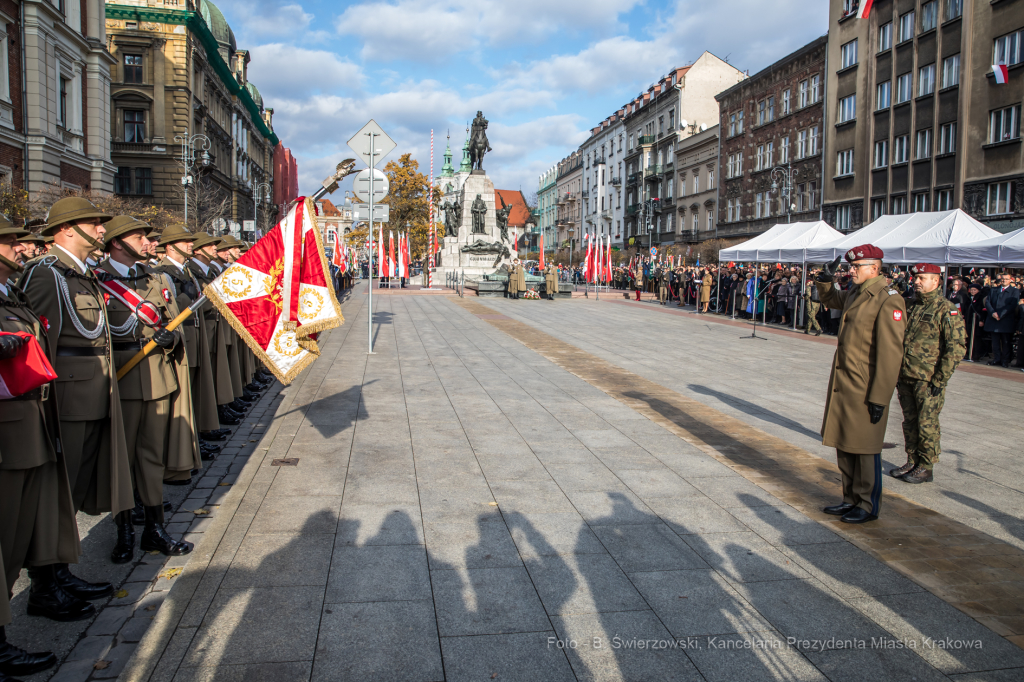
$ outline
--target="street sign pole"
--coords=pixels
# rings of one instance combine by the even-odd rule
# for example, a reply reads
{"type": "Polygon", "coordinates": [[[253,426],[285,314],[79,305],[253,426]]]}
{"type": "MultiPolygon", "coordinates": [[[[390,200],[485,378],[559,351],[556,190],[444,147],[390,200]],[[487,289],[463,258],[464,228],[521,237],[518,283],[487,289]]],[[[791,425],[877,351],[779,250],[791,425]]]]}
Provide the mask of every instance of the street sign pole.
{"type": "Polygon", "coordinates": [[[370,150],[371,158],[369,178],[369,214],[368,218],[369,222],[370,247],[369,260],[370,270],[368,298],[369,315],[368,316],[368,354],[374,354],[373,347],[372,325],[373,315],[373,301],[372,297],[373,283],[373,215],[374,197],[373,193],[374,171],[373,157],[374,151],[374,132],[371,130],[368,134],[370,138],[370,150]]]}

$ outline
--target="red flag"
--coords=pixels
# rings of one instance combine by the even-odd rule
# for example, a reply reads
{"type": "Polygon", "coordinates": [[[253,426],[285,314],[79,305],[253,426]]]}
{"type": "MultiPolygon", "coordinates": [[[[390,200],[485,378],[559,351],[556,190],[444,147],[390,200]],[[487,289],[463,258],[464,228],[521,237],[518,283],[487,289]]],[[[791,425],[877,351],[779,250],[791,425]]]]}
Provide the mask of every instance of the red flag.
{"type": "Polygon", "coordinates": [[[608,234],[607,241],[607,246],[606,250],[607,256],[607,260],[605,272],[606,282],[609,283],[612,281],[612,267],[611,244],[611,238],[608,234]]]}
{"type": "Polygon", "coordinates": [[[397,274],[397,270],[395,256],[395,248],[393,232],[389,230],[388,262],[388,267],[389,277],[393,277],[397,274]]]}
{"type": "Polygon", "coordinates": [[[860,0],[860,5],[857,12],[857,18],[863,19],[868,17],[873,4],[873,0],[860,0]]]}
{"type": "Polygon", "coordinates": [[[544,248],[544,239],[543,234],[540,234],[539,239],[539,266],[541,270],[545,269],[544,248]]]}
{"type": "Polygon", "coordinates": [[[384,277],[384,252],[383,239],[382,226],[379,226],[377,245],[377,277],[384,277]]]}
{"type": "Polygon", "coordinates": [[[587,249],[584,264],[583,275],[585,283],[590,281],[590,274],[592,270],[591,257],[591,245],[589,237],[589,234],[585,234],[584,239],[587,249]]]}

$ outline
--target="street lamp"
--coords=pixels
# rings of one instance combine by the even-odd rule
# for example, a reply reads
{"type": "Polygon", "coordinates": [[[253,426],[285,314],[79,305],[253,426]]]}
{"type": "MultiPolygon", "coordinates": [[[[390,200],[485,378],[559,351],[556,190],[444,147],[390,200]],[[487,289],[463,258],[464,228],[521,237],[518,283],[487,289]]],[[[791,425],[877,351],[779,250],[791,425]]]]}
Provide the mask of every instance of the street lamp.
{"type": "Polygon", "coordinates": [[[795,210],[795,206],[792,202],[793,188],[793,182],[795,174],[789,162],[784,166],[778,166],[772,169],[771,174],[772,181],[771,192],[778,193],[785,203],[787,216],[787,223],[791,223],[791,212],[795,210]]]}
{"type": "Polygon", "coordinates": [[[212,144],[210,139],[201,133],[190,136],[186,135],[175,135],[175,143],[180,142],[182,146],[180,161],[184,169],[184,174],[181,179],[185,194],[184,211],[184,216],[186,228],[188,227],[188,189],[192,182],[191,172],[196,162],[196,151],[202,151],[200,159],[203,167],[208,167],[212,158],[208,152],[212,144]]]}
{"type": "Polygon", "coordinates": [[[575,227],[569,227],[567,231],[570,241],[569,268],[569,274],[570,280],[573,285],[573,291],[575,291],[575,280],[574,275],[572,269],[572,257],[574,245],[574,241],[575,227]]]}
{"type": "Polygon", "coordinates": [[[253,175],[251,185],[253,191],[254,207],[254,236],[255,238],[258,227],[258,204],[262,196],[269,196],[272,190],[272,186],[268,183],[257,183],[255,176],[253,175]]]}

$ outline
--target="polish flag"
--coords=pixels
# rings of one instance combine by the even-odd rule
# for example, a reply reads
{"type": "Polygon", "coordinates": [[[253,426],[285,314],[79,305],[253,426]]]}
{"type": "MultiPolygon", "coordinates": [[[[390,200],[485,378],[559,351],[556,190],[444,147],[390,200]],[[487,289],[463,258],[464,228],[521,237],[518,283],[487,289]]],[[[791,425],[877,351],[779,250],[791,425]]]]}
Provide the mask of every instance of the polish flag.
{"type": "Polygon", "coordinates": [[[584,275],[584,281],[589,281],[591,269],[591,245],[589,239],[589,234],[587,233],[584,238],[587,248],[584,264],[583,277],[584,275]]]}
{"type": "Polygon", "coordinates": [[[607,259],[606,278],[606,282],[612,282],[612,269],[611,246],[611,239],[610,234],[607,238],[607,259]]]}
{"type": "Polygon", "coordinates": [[[603,259],[602,247],[603,245],[603,240],[595,235],[595,240],[594,265],[595,263],[593,280],[595,284],[601,282],[601,274],[603,259]]]}
{"type": "Polygon", "coordinates": [[[860,0],[860,5],[857,11],[857,18],[863,19],[868,17],[873,4],[873,0],[860,0]]]}
{"type": "Polygon", "coordinates": [[[999,84],[1006,84],[1008,81],[1008,66],[1004,64],[994,64],[992,67],[996,83],[999,84]]]}
{"type": "Polygon", "coordinates": [[[388,261],[388,267],[389,277],[395,277],[397,273],[395,257],[395,248],[393,232],[389,231],[388,261]]]}
{"type": "Polygon", "coordinates": [[[544,252],[544,239],[543,234],[540,234],[539,239],[539,266],[542,271],[545,267],[544,252]]]}
{"type": "Polygon", "coordinates": [[[404,238],[401,232],[399,235],[398,248],[398,268],[397,277],[405,277],[405,261],[404,238]]]}
{"type": "Polygon", "coordinates": [[[377,272],[377,277],[384,277],[384,257],[383,238],[382,227],[379,227],[379,230],[377,242],[377,263],[378,267],[377,272]]]}

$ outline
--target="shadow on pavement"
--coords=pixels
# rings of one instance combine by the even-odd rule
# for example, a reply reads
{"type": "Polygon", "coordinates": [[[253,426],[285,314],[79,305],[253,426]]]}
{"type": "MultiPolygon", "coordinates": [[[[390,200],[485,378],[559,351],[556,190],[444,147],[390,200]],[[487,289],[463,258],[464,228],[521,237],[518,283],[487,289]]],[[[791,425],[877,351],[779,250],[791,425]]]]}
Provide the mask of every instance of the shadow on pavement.
{"type": "Polygon", "coordinates": [[[696,393],[716,398],[723,403],[734,407],[747,414],[783,427],[789,430],[809,437],[816,440],[820,440],[820,434],[789,418],[743,399],[702,385],[688,384],[688,388],[696,393]]]}

